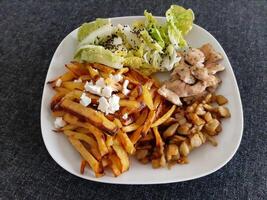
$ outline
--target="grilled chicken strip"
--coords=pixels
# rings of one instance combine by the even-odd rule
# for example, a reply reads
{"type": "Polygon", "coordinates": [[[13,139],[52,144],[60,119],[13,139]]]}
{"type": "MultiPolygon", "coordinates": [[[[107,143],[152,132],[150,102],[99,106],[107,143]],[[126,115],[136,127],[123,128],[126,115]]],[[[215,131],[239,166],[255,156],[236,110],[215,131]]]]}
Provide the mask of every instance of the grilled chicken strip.
{"type": "Polygon", "coordinates": [[[210,44],[204,44],[200,49],[192,48],[187,51],[188,52],[182,53],[180,52],[179,54],[182,58],[179,63],[177,63],[175,68],[171,74],[170,80],[165,82],[162,87],[158,91],[158,93],[173,103],[179,106],[182,105],[181,98],[185,98],[198,97],[204,94],[208,91],[215,91],[221,81],[216,75],[217,72],[224,71],[225,67],[217,63],[222,59],[222,55],[214,50],[210,44]]]}

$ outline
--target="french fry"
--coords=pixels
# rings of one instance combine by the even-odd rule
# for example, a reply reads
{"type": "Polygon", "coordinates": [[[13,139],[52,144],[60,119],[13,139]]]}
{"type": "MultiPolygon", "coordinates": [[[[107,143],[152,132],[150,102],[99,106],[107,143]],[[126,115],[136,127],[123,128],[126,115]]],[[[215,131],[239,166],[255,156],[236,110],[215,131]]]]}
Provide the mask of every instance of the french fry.
{"type": "Polygon", "coordinates": [[[113,136],[107,135],[106,140],[106,145],[108,149],[108,150],[110,154],[113,150],[112,151],[113,139],[115,138],[111,137],[113,136]]]}
{"type": "Polygon", "coordinates": [[[136,144],[138,140],[142,137],[143,126],[139,126],[133,133],[130,137],[131,142],[134,144],[136,144]]]}
{"type": "Polygon", "coordinates": [[[159,104],[160,105],[162,101],[162,99],[160,95],[156,95],[156,97],[154,99],[154,107],[155,109],[158,108],[159,104]]]}
{"type": "MultiPolygon", "coordinates": [[[[138,141],[142,142],[146,142],[151,141],[155,139],[154,134],[153,135],[152,131],[148,131],[147,135],[144,137],[140,138],[140,140],[138,141]]],[[[150,128],[149,130],[151,130],[150,128]]]]}
{"type": "Polygon", "coordinates": [[[141,115],[142,116],[139,116],[135,123],[133,123],[127,126],[122,127],[122,130],[125,132],[130,132],[135,130],[139,127],[145,122],[148,112],[148,111],[146,108],[141,115]]]}
{"type": "Polygon", "coordinates": [[[163,121],[162,126],[169,126],[174,123],[178,121],[174,118],[172,117],[171,117],[169,118],[164,122],[163,121]]]}
{"type": "Polygon", "coordinates": [[[122,124],[120,120],[116,118],[112,121],[117,125],[118,128],[122,128],[122,124]]]}
{"type": "Polygon", "coordinates": [[[92,80],[91,76],[89,75],[83,75],[78,78],[79,79],[83,81],[87,81],[92,80]]]}
{"type": "Polygon", "coordinates": [[[69,90],[73,90],[77,89],[80,90],[84,90],[84,83],[78,82],[67,81],[65,82],[64,82],[60,85],[63,87],[69,90]]]}
{"type": "Polygon", "coordinates": [[[135,85],[140,85],[140,82],[139,82],[133,78],[129,76],[124,75],[123,78],[124,80],[128,80],[130,84],[131,83],[135,85]]]}
{"type": "Polygon", "coordinates": [[[88,65],[86,65],[86,67],[91,77],[91,78],[95,80],[99,75],[99,71],[92,68],[92,66],[88,65]]]}
{"type": "Polygon", "coordinates": [[[93,109],[89,107],[85,107],[82,105],[78,103],[72,101],[68,99],[64,99],[61,103],[61,107],[66,109],[70,111],[80,115],[86,118],[94,124],[95,126],[103,128],[111,133],[116,133],[118,129],[116,125],[105,117],[103,113],[98,112],[93,109]]]}
{"type": "Polygon", "coordinates": [[[130,69],[129,72],[133,78],[139,82],[139,83],[144,84],[149,80],[149,78],[143,75],[137,71],[133,69],[130,69]]]}
{"type": "Polygon", "coordinates": [[[71,90],[61,87],[55,87],[55,91],[57,91],[57,92],[66,94],[70,92],[71,90]]]}
{"type": "Polygon", "coordinates": [[[116,74],[120,74],[121,75],[128,72],[129,70],[129,68],[125,67],[124,67],[120,69],[116,72],[116,74]]]}
{"type": "Polygon", "coordinates": [[[52,111],[51,113],[53,117],[63,117],[66,112],[65,112],[61,110],[57,110],[59,111],[52,111]]]}
{"type": "Polygon", "coordinates": [[[113,143],[112,147],[114,150],[116,154],[120,160],[121,166],[121,171],[122,173],[128,170],[129,168],[129,159],[127,154],[125,150],[121,147],[120,143],[116,140],[114,140],[114,145],[113,143]]]}
{"type": "Polygon", "coordinates": [[[131,141],[126,133],[120,130],[119,130],[117,134],[118,138],[123,146],[124,146],[124,148],[127,152],[128,153],[131,155],[135,152],[135,148],[133,143],[131,141]]]}
{"type": "Polygon", "coordinates": [[[99,73],[100,77],[103,77],[105,79],[109,78],[110,73],[105,72],[101,71],[99,73]]]}
{"type": "Polygon", "coordinates": [[[57,92],[59,93],[57,93],[53,96],[51,100],[50,107],[53,112],[55,112],[58,107],[59,103],[61,100],[65,95],[65,93],[57,92]]]}
{"type": "Polygon", "coordinates": [[[105,143],[105,137],[103,132],[99,129],[91,124],[87,122],[80,122],[77,117],[73,116],[69,114],[67,114],[63,116],[64,121],[65,121],[71,124],[75,125],[88,129],[89,132],[94,135],[98,144],[98,146],[101,156],[103,156],[107,154],[108,153],[108,149],[105,143]]]}
{"type": "Polygon", "coordinates": [[[155,136],[156,142],[156,146],[159,147],[163,145],[164,145],[164,143],[162,139],[158,130],[158,127],[156,126],[157,127],[153,127],[153,131],[155,136]]]}
{"type": "Polygon", "coordinates": [[[140,107],[140,103],[137,101],[132,100],[128,100],[122,99],[119,103],[121,107],[127,107],[131,109],[131,108],[138,109],[140,107]]]}
{"type": "Polygon", "coordinates": [[[151,126],[151,127],[155,127],[160,125],[166,121],[173,113],[176,107],[176,105],[173,105],[167,113],[166,113],[160,118],[154,122],[151,126]]]}
{"type": "Polygon", "coordinates": [[[119,162],[121,162],[117,155],[115,154],[111,154],[109,155],[110,163],[110,168],[111,168],[113,173],[115,177],[119,176],[122,172],[120,171],[122,171],[121,167],[122,169],[121,163],[119,162]]]}
{"type": "Polygon", "coordinates": [[[157,113],[153,110],[150,110],[150,111],[146,120],[143,126],[142,135],[143,136],[145,136],[147,133],[149,129],[154,121],[156,114],[157,113]]]}
{"type": "MultiPolygon", "coordinates": [[[[64,96],[64,99],[68,99],[71,100],[78,99],[78,101],[83,93],[83,91],[79,90],[74,90],[70,92],[64,96]]],[[[94,104],[98,103],[98,101],[99,97],[90,93],[86,92],[86,96],[90,97],[93,104],[94,102],[94,104]]]]}
{"type": "Polygon", "coordinates": [[[101,156],[99,151],[98,149],[98,145],[96,141],[91,137],[85,134],[84,134],[77,132],[69,130],[64,130],[64,134],[70,137],[70,136],[81,141],[83,141],[90,145],[90,150],[94,157],[99,161],[101,160],[101,156]]]}
{"type": "Polygon", "coordinates": [[[68,124],[67,125],[57,130],[61,131],[72,130],[73,130],[77,128],[77,126],[76,125],[68,124]]]}
{"type": "Polygon", "coordinates": [[[130,117],[129,115],[127,119],[124,119],[121,117],[122,118],[121,121],[121,122],[123,126],[127,126],[133,123],[136,119],[137,118],[132,115],[130,115],[130,117]]]}
{"type": "Polygon", "coordinates": [[[74,74],[79,77],[80,76],[84,75],[88,75],[88,72],[84,65],[82,63],[74,62],[74,61],[70,63],[65,65],[66,68],[68,69],[74,74]]]}
{"type": "Polygon", "coordinates": [[[91,153],[89,153],[85,147],[84,147],[80,141],[72,137],[68,137],[69,140],[74,147],[88,163],[95,173],[96,175],[99,174],[103,174],[103,168],[101,164],[93,157],[91,153]]]}
{"type": "Polygon", "coordinates": [[[152,96],[149,90],[146,85],[144,86],[142,86],[143,93],[142,94],[143,99],[145,104],[147,105],[150,110],[154,110],[154,108],[152,96]]]}
{"type": "Polygon", "coordinates": [[[52,85],[52,87],[53,87],[57,86],[56,85],[57,80],[59,79],[63,82],[73,80],[76,76],[71,72],[69,71],[65,73],[59,77],[52,81],[51,81],[47,83],[52,85]]]}
{"type": "Polygon", "coordinates": [[[141,95],[142,95],[143,91],[142,89],[142,85],[139,84],[138,86],[137,84],[133,90],[131,90],[130,94],[130,98],[131,96],[134,100],[135,99],[141,95]]]}
{"type": "Polygon", "coordinates": [[[94,68],[100,70],[100,71],[105,73],[110,74],[115,72],[115,70],[102,64],[96,63],[92,63],[94,64],[88,64],[90,65],[94,68]]]}
{"type": "Polygon", "coordinates": [[[86,160],[82,160],[81,162],[80,169],[80,173],[83,174],[84,174],[84,170],[86,166],[86,162],[87,164],[86,160]]]}

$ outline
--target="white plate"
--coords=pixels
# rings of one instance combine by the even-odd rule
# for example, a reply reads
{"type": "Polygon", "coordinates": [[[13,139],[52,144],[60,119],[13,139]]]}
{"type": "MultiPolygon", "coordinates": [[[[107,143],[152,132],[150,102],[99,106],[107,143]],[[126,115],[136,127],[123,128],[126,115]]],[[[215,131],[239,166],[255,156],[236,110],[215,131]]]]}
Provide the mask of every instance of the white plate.
{"type": "MultiPolygon", "coordinates": [[[[189,180],[201,177],[212,173],[224,166],[233,156],[237,150],[241,140],[243,129],[243,117],[242,106],[238,86],[230,63],[223,49],[216,39],[209,33],[198,25],[194,25],[192,31],[185,37],[191,47],[199,47],[203,44],[209,42],[218,51],[223,55],[224,59],[222,63],[227,69],[219,75],[223,82],[218,90],[219,93],[225,96],[229,99],[228,107],[232,114],[231,118],[223,121],[223,130],[217,138],[219,145],[216,147],[206,144],[194,151],[189,156],[190,163],[186,165],[179,165],[173,166],[170,170],[166,168],[156,169],[152,169],[151,164],[143,165],[132,159],[129,171],[116,178],[108,171],[105,176],[99,178],[95,178],[91,170],[87,169],[82,176],[79,171],[81,158],[78,152],[71,146],[66,137],[60,134],[56,134],[52,131],[54,119],[51,115],[49,104],[54,92],[46,83],[50,80],[54,79],[65,71],[64,64],[68,63],[72,60],[77,43],[76,37],[77,33],[77,29],[73,31],[65,37],[58,47],[51,61],[48,71],[44,86],[41,109],[41,126],[43,139],[47,149],[52,157],[62,168],[75,175],[89,180],[108,183],[125,184],[152,184],[177,182],[189,180]]],[[[143,19],[141,16],[134,16],[130,17],[120,17],[111,19],[113,24],[132,24],[133,21],[143,19]]],[[[157,17],[158,20],[163,22],[166,19],[163,17],[157,17]]]]}

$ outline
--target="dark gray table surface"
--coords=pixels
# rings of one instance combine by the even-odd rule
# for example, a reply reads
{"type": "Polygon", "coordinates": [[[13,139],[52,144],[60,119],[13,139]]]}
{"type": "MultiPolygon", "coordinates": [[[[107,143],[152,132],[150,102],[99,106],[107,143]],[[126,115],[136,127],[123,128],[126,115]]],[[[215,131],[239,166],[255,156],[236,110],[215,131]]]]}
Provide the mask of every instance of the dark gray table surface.
{"type": "Polygon", "coordinates": [[[266,123],[267,101],[267,77],[267,1],[245,1],[241,0],[223,1],[162,1],[143,0],[135,1],[99,1],[95,0],[79,1],[24,1],[0,0],[0,116],[0,199],[254,199],[266,199],[267,183],[267,139],[266,123]],[[64,37],[83,22],[92,20],[97,17],[109,17],[135,15],[142,15],[145,8],[152,11],[154,15],[164,15],[165,11],[173,2],[193,9],[196,15],[196,23],[208,30],[216,37],[226,51],[234,70],[239,86],[242,98],[244,113],[244,132],[240,148],[232,160],[220,170],[208,176],[195,180],[181,183],[145,186],[133,186],[104,184],[87,181],[71,175],[54,162],[48,153],[42,140],[40,126],[40,108],[43,85],[50,60],[57,46],[64,37]]]}

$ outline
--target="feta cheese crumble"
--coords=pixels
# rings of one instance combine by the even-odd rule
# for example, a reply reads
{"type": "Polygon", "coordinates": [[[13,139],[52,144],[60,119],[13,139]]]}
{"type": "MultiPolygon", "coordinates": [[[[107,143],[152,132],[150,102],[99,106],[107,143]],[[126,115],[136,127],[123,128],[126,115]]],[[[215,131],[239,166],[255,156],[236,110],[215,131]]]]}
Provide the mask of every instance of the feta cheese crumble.
{"type": "Polygon", "coordinates": [[[57,129],[65,126],[66,124],[66,123],[63,119],[62,117],[57,117],[54,123],[55,128],[57,128],[57,129]]]}
{"type": "Polygon", "coordinates": [[[123,84],[122,93],[127,96],[130,92],[130,91],[127,87],[129,83],[129,80],[125,80],[123,84]]]}
{"type": "Polygon", "coordinates": [[[120,107],[119,103],[120,97],[114,94],[108,99],[107,99],[104,97],[100,97],[98,101],[99,103],[98,108],[96,108],[107,115],[111,113],[112,114],[113,114],[117,111],[118,111],[120,107]]]}
{"type": "Polygon", "coordinates": [[[109,104],[106,98],[104,97],[100,97],[98,101],[99,103],[98,108],[96,108],[107,115],[108,113],[109,115],[109,104]]]}
{"type": "Polygon", "coordinates": [[[92,81],[89,82],[87,81],[84,87],[86,91],[91,92],[89,93],[95,94],[101,96],[101,90],[102,88],[100,86],[94,85],[92,81]]]}
{"type": "Polygon", "coordinates": [[[110,79],[117,83],[118,82],[120,82],[123,78],[121,74],[116,74],[114,75],[110,74],[109,77],[110,79]]]}
{"type": "Polygon", "coordinates": [[[81,83],[82,81],[80,78],[73,81],[75,83],[81,83]]]}
{"type": "Polygon", "coordinates": [[[127,120],[128,118],[128,113],[125,113],[122,117],[122,119],[127,120]]]}
{"type": "Polygon", "coordinates": [[[119,110],[120,106],[119,104],[120,98],[120,97],[114,94],[109,98],[109,103],[110,107],[109,110],[110,108],[110,113],[112,113],[112,114],[119,110]]]}
{"type": "Polygon", "coordinates": [[[63,80],[59,79],[57,80],[55,85],[57,86],[55,87],[60,87],[62,83],[62,81],[63,80]]]}
{"type": "Polygon", "coordinates": [[[86,107],[91,103],[91,98],[86,95],[86,93],[83,93],[80,98],[80,104],[81,104],[86,107]]]}
{"type": "Polygon", "coordinates": [[[102,96],[109,98],[110,97],[111,97],[113,90],[113,88],[109,86],[105,86],[102,90],[102,94],[101,92],[102,96]]]}
{"type": "Polygon", "coordinates": [[[105,81],[103,78],[100,78],[96,81],[95,85],[103,88],[104,87],[106,86],[105,81]]]}

